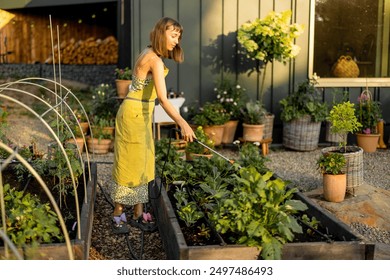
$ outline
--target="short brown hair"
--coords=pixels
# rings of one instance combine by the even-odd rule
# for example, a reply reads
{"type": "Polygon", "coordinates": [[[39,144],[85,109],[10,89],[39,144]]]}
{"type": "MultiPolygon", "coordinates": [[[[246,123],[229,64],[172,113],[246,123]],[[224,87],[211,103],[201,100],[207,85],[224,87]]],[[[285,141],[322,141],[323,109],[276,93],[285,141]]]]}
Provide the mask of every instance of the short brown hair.
{"type": "Polygon", "coordinates": [[[152,46],[153,51],[157,53],[160,57],[172,59],[177,62],[183,62],[184,58],[184,53],[180,45],[181,40],[183,32],[183,27],[175,20],[171,18],[167,17],[162,17],[156,24],[150,34],[151,48],[152,46]],[[174,29],[180,33],[179,42],[172,51],[168,51],[166,47],[166,37],[165,33],[172,25],[174,29]]]}

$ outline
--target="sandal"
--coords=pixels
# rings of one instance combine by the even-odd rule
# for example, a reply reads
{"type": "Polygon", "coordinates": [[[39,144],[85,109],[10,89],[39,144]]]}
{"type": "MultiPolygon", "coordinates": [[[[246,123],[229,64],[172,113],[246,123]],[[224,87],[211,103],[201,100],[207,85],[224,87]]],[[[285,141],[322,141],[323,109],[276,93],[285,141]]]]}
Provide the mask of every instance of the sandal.
{"type": "Polygon", "coordinates": [[[142,213],[144,214],[137,219],[131,219],[129,223],[130,223],[131,226],[136,227],[143,231],[148,232],[153,232],[157,229],[157,225],[153,222],[150,213],[142,213]]]}
{"type": "Polygon", "coordinates": [[[126,223],[127,223],[127,221],[125,213],[123,213],[119,216],[114,216],[112,220],[112,230],[114,234],[124,234],[129,233],[129,229],[126,223]]]}

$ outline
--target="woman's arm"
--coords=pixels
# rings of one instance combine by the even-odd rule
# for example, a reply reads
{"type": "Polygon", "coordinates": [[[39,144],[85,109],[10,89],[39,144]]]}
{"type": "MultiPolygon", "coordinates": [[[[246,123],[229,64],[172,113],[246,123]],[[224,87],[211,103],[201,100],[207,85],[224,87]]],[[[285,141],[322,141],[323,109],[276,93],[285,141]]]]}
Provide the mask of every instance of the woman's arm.
{"type": "Polygon", "coordinates": [[[151,70],[157,93],[157,95],[160,104],[165,111],[180,127],[182,136],[183,136],[184,140],[192,142],[196,138],[194,133],[192,129],[189,125],[175,108],[170,102],[167,97],[167,93],[164,72],[164,65],[161,59],[155,59],[151,64],[151,70]]]}

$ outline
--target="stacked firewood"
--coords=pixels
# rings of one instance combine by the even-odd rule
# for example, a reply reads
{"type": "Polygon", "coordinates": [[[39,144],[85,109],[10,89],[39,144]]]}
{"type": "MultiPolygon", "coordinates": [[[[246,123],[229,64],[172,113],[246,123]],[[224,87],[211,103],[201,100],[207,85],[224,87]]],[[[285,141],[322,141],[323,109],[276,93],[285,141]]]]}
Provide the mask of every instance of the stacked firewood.
{"type": "MultiPolygon", "coordinates": [[[[118,59],[118,42],[113,36],[109,36],[103,40],[91,37],[85,40],[81,40],[77,41],[73,38],[66,42],[62,42],[60,46],[61,64],[95,64],[99,65],[104,64],[116,64],[118,59]]],[[[54,50],[54,58],[56,63],[60,62],[59,61],[58,56],[58,45],[55,45],[54,50]]],[[[52,55],[46,59],[45,63],[53,63],[53,57],[52,55]]]]}

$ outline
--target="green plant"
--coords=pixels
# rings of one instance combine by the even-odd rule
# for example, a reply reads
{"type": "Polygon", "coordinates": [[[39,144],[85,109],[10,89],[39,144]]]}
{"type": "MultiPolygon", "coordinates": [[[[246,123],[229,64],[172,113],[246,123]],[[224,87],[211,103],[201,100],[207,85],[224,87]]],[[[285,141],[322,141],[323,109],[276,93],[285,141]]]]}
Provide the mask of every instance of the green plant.
{"type": "MultiPolygon", "coordinates": [[[[209,160],[200,158],[189,163],[174,155],[177,151],[172,151],[171,161],[164,162],[156,161],[157,169],[161,171],[162,165],[171,171],[164,173],[167,184],[175,180],[181,182],[181,188],[170,188],[177,200],[179,207],[192,203],[181,211],[180,217],[191,224],[195,223],[202,215],[196,212],[201,209],[203,214],[209,219],[218,232],[230,237],[230,241],[236,244],[245,244],[249,246],[255,246],[261,249],[262,257],[266,259],[276,259],[281,257],[281,249],[284,242],[292,241],[294,234],[302,231],[293,214],[306,209],[306,205],[291,198],[297,190],[296,188],[287,189],[287,183],[280,179],[273,178],[272,173],[264,170],[263,161],[255,155],[251,158],[255,145],[243,147],[240,151],[243,160],[233,164],[219,157],[213,157],[209,160]],[[191,193],[192,201],[187,193],[191,193]]],[[[156,154],[156,158],[162,158],[165,156],[156,154]]],[[[158,151],[162,152],[164,150],[159,148],[158,151]]]]}
{"type": "MultiPolygon", "coordinates": [[[[272,179],[272,172],[261,175],[252,167],[240,169],[238,174],[232,175],[236,178],[236,183],[232,185],[232,190],[228,197],[221,197],[222,201],[216,203],[221,207],[215,207],[209,214],[209,219],[214,223],[217,230],[223,234],[230,232],[237,236],[234,241],[239,244],[244,244],[257,247],[261,250],[261,256],[265,259],[280,259],[283,244],[294,239],[294,233],[302,233],[302,229],[293,214],[307,209],[306,205],[300,201],[292,199],[294,193],[297,189],[286,190],[286,183],[280,179],[272,179]]],[[[217,201],[220,199],[215,197],[217,201]]]]}
{"type": "Polygon", "coordinates": [[[240,108],[244,105],[246,97],[245,93],[245,89],[238,84],[232,84],[230,80],[226,79],[222,79],[217,83],[217,87],[213,88],[216,95],[217,100],[221,103],[230,116],[230,119],[235,120],[239,119],[240,115],[240,108]]]}
{"type": "MultiPolygon", "coordinates": [[[[263,19],[258,18],[253,21],[242,24],[237,33],[238,42],[242,45],[248,57],[264,63],[263,67],[264,71],[261,84],[259,99],[260,103],[263,103],[264,88],[266,72],[266,65],[270,62],[277,60],[285,64],[291,59],[298,55],[300,47],[295,44],[295,40],[299,35],[303,33],[303,25],[290,23],[291,19],[291,10],[286,10],[286,11],[279,13],[272,11],[263,19]]],[[[256,69],[259,73],[258,63],[256,69]]]]}
{"type": "Polygon", "coordinates": [[[230,118],[230,116],[221,103],[217,102],[206,102],[203,107],[201,107],[199,111],[192,119],[192,123],[196,125],[205,126],[218,125],[222,125],[226,123],[230,118]]]}
{"type": "Polygon", "coordinates": [[[356,112],[358,119],[362,126],[361,129],[361,133],[368,134],[377,133],[377,125],[378,121],[382,118],[382,115],[380,106],[380,102],[372,100],[371,94],[367,89],[359,95],[358,100],[359,104],[358,109],[356,112]]]}
{"type": "Polygon", "coordinates": [[[115,126],[115,120],[111,119],[109,120],[104,118],[100,118],[95,116],[93,119],[91,129],[93,138],[100,139],[98,140],[105,139],[113,139],[113,135],[106,128],[111,127],[115,126]]]}
{"type": "Polygon", "coordinates": [[[107,84],[101,84],[96,87],[92,89],[92,97],[91,108],[90,108],[92,116],[100,119],[112,120],[115,119],[116,114],[119,107],[119,103],[117,99],[116,91],[111,85],[107,84]]]}
{"type": "MultiPolygon", "coordinates": [[[[187,143],[185,150],[189,153],[200,154],[210,154],[210,150],[206,148],[200,144],[194,141],[195,142],[191,142],[187,143]]],[[[197,138],[197,140],[201,142],[207,146],[211,148],[214,148],[214,143],[207,135],[204,131],[202,126],[198,126],[194,132],[197,138]]]]}
{"type": "Polygon", "coordinates": [[[255,168],[256,168],[257,172],[264,173],[269,170],[268,169],[265,164],[269,159],[261,155],[259,148],[260,143],[256,142],[253,143],[247,142],[240,146],[240,142],[241,141],[237,140],[232,143],[239,147],[239,157],[237,161],[240,166],[244,166],[247,167],[251,166],[255,168]]]}
{"type": "Polygon", "coordinates": [[[114,73],[116,78],[116,79],[123,80],[131,80],[132,78],[132,70],[128,67],[123,68],[125,69],[120,68],[116,68],[114,73]]]}
{"type": "Polygon", "coordinates": [[[188,201],[188,195],[186,192],[186,190],[178,187],[177,186],[174,196],[177,201],[176,206],[178,215],[180,219],[184,221],[187,227],[191,227],[194,224],[201,218],[205,215],[200,211],[198,209],[195,202],[193,201],[188,201]]]}
{"type": "Polygon", "coordinates": [[[252,125],[259,124],[263,124],[266,112],[266,111],[261,102],[257,100],[258,101],[252,102],[246,102],[245,107],[241,108],[241,114],[243,122],[243,123],[248,124],[254,124],[252,125]]]}
{"type": "Polygon", "coordinates": [[[355,105],[347,101],[342,103],[334,105],[329,114],[327,119],[331,124],[331,132],[339,134],[340,139],[344,139],[339,144],[344,147],[344,151],[346,151],[347,137],[347,133],[352,133],[359,130],[361,126],[355,114],[355,105]]]}
{"type": "Polygon", "coordinates": [[[342,153],[334,152],[328,152],[330,153],[325,153],[321,155],[317,161],[317,169],[323,174],[330,174],[334,175],[343,174],[345,173],[346,160],[344,155],[342,153]]]}
{"type": "Polygon", "coordinates": [[[315,87],[315,80],[306,80],[298,85],[298,88],[291,94],[279,101],[282,110],[281,115],[281,120],[287,122],[297,119],[306,115],[311,116],[312,121],[317,122],[324,121],[328,115],[328,111],[327,104],[323,101],[320,93],[315,87]]]}
{"type": "MultiPolygon", "coordinates": [[[[56,240],[63,240],[57,225],[57,217],[48,203],[42,204],[37,196],[32,195],[28,193],[24,193],[13,188],[11,188],[9,184],[4,184],[4,198],[6,214],[5,224],[7,228],[7,234],[15,245],[18,247],[25,247],[29,245],[33,246],[42,243],[51,243],[56,240]]],[[[4,225],[1,222],[0,225],[4,225]]]]}

